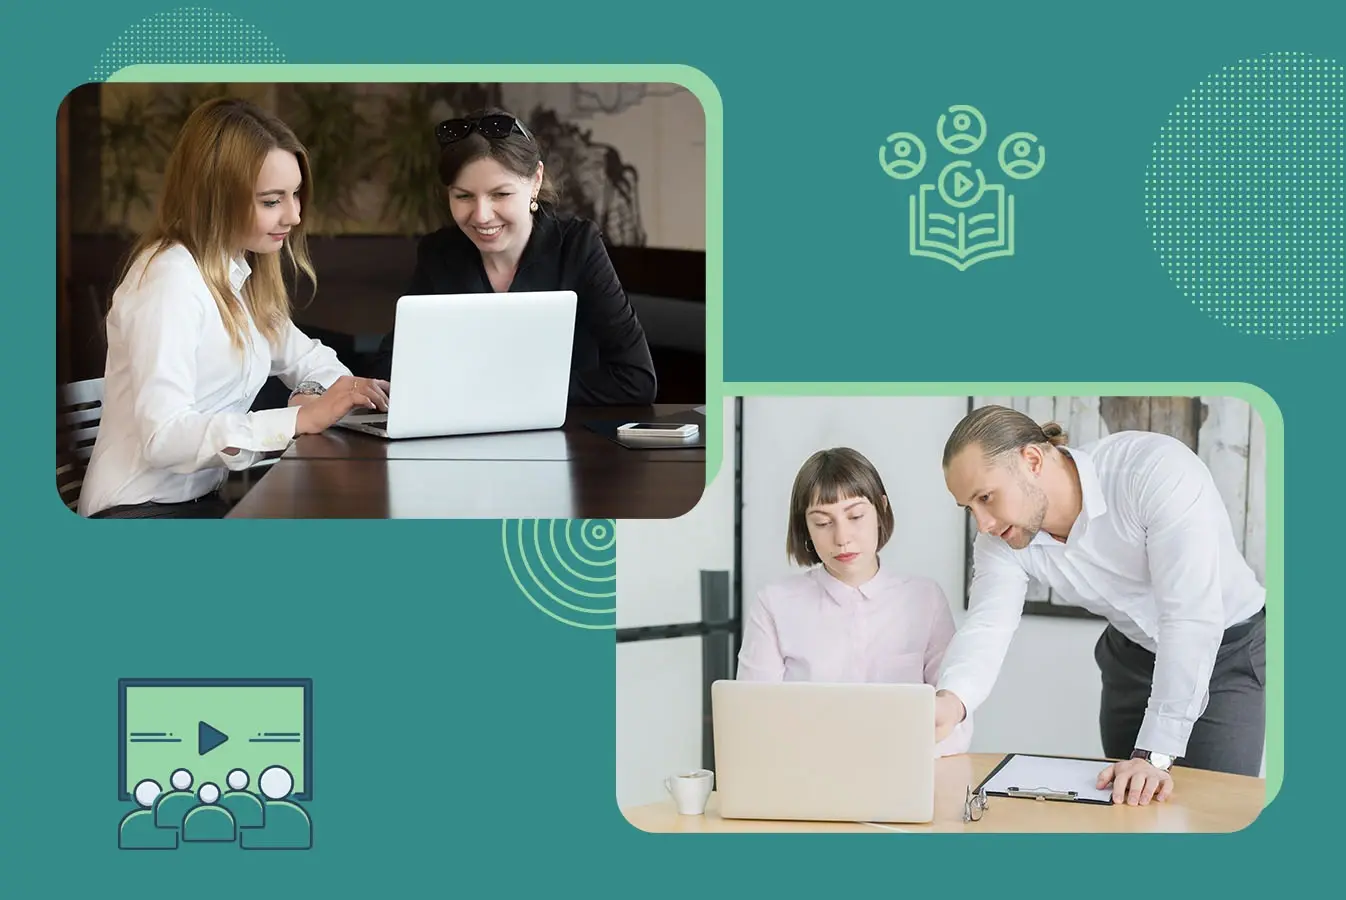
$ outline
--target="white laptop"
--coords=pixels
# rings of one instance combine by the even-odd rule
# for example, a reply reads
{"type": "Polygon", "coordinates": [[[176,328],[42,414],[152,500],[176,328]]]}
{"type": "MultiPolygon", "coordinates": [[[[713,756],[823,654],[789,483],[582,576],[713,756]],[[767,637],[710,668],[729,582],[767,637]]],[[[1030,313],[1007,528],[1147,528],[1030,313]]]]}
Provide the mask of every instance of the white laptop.
{"type": "Polygon", "coordinates": [[[389,405],[387,414],[356,410],[335,424],[389,439],[496,433],[560,428],[566,415],[577,298],[574,291],[402,296],[397,303],[389,405]]]}
{"type": "Polygon", "coordinates": [[[934,687],[923,684],[846,684],[715,681],[711,690],[716,784],[720,814],[725,818],[828,821],[925,823],[934,819],[935,719],[934,687]]]}

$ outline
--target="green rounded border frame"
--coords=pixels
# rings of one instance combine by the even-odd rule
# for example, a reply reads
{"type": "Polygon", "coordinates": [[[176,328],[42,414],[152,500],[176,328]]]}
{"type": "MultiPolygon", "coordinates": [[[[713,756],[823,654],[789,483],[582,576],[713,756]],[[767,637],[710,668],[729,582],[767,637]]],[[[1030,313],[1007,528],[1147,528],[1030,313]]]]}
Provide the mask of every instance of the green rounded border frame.
{"type": "MultiPolygon", "coordinates": [[[[723,215],[723,104],[719,91],[709,77],[694,67],[680,64],[340,64],[207,64],[138,64],[119,69],[107,78],[107,83],[222,82],[226,83],[273,82],[363,82],[486,81],[526,83],[559,83],[582,82],[609,83],[655,82],[679,85],[694,95],[701,105],[705,119],[706,183],[706,379],[708,400],[722,379],[723,215]]],[[[721,466],[724,440],[722,416],[706,416],[706,484],[710,484],[721,466]]]]}
{"type": "Polygon", "coordinates": [[[1261,416],[1266,442],[1266,467],[1267,536],[1265,584],[1267,617],[1266,756],[1267,806],[1278,796],[1284,781],[1285,747],[1284,643],[1285,631],[1285,541],[1285,460],[1284,419],[1278,405],[1269,393],[1253,384],[1238,382],[1058,382],[920,382],[898,383],[717,382],[718,394],[708,385],[708,408],[722,409],[726,399],[737,397],[831,397],[1034,396],[1078,395],[1085,396],[1225,396],[1245,400],[1261,416]]]}

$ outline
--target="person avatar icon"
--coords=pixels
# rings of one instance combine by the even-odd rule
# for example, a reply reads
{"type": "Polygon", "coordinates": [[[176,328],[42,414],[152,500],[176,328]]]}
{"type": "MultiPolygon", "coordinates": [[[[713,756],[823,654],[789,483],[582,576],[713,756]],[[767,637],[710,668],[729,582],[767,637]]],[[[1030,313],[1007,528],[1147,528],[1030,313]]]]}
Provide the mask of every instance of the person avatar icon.
{"type": "Polygon", "coordinates": [[[171,774],[170,781],[173,790],[160,795],[154,806],[154,825],[159,828],[181,828],[186,815],[197,803],[196,796],[192,793],[193,777],[189,770],[177,769],[171,774]]]}
{"type": "Polygon", "coordinates": [[[233,842],[236,838],[235,822],[229,811],[217,805],[221,795],[217,785],[207,782],[201,786],[197,796],[201,803],[187,813],[182,826],[182,840],[193,842],[233,842]]]}
{"type": "Polygon", "coordinates": [[[925,165],[927,155],[923,142],[915,135],[909,132],[897,132],[888,136],[887,143],[879,148],[880,164],[888,175],[899,180],[909,179],[919,174],[925,165]],[[892,157],[887,156],[891,147],[892,157]]]}
{"type": "Polygon", "coordinates": [[[1042,169],[1045,164],[1046,151],[1033,133],[1020,131],[1010,134],[1001,143],[998,152],[998,160],[1002,170],[1008,176],[1017,180],[1025,180],[1035,177],[1042,169]],[[1036,149],[1036,159],[1031,158],[1036,149]],[[1009,150],[1012,160],[1006,155],[1009,150]]]}
{"type": "Polygon", "coordinates": [[[240,833],[240,844],[243,849],[272,850],[288,849],[293,850],[306,850],[312,847],[312,822],[306,811],[297,804],[286,800],[294,788],[293,775],[282,766],[272,766],[265,769],[259,777],[258,786],[264,798],[265,822],[263,828],[249,828],[240,833]]]}
{"type": "Polygon", "coordinates": [[[121,821],[119,828],[118,847],[124,850],[171,850],[178,848],[178,832],[174,829],[161,829],[156,827],[154,805],[162,790],[158,783],[148,778],[139,782],[134,789],[134,798],[139,808],[128,813],[121,821]]]}
{"type": "Polygon", "coordinates": [[[230,813],[238,828],[242,829],[263,827],[265,820],[264,806],[256,796],[246,790],[250,780],[247,772],[241,769],[234,769],[227,774],[226,782],[230,790],[224,793],[219,804],[230,813]]]}
{"type": "Polygon", "coordinates": [[[948,113],[939,115],[936,126],[937,137],[942,146],[951,153],[962,155],[973,153],[982,146],[987,134],[987,123],[980,111],[970,105],[956,105],[949,107],[948,113]],[[951,120],[952,129],[947,128],[951,120]]]}

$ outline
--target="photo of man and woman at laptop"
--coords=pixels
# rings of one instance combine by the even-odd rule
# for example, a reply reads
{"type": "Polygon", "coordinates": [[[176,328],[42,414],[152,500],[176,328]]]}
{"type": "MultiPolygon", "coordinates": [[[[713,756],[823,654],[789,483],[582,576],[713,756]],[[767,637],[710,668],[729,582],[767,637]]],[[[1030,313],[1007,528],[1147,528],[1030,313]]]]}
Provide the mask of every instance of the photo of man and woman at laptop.
{"type": "Polygon", "coordinates": [[[647,831],[793,830],[1234,831],[1254,821],[1267,799],[1266,645],[1267,439],[1258,411],[1241,398],[1190,396],[947,397],[750,397],[730,401],[725,465],[694,512],[674,522],[623,523],[618,543],[617,802],[629,822],[647,831]]]}
{"type": "Polygon", "coordinates": [[[671,85],[469,85],[87,85],[65,98],[59,130],[58,487],[65,505],[90,518],[405,516],[607,518],[679,515],[694,506],[704,486],[705,123],[697,98],[671,85]]]}

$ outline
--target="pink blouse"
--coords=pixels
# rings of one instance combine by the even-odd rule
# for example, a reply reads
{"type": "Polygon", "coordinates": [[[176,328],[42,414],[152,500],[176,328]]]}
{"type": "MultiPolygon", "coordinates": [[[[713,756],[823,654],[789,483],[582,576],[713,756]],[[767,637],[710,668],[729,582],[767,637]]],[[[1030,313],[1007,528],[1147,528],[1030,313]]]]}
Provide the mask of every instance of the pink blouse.
{"type": "MultiPolygon", "coordinates": [[[[756,681],[804,681],[842,683],[923,683],[936,685],[943,656],[956,628],[943,590],[932,579],[903,575],[883,568],[867,583],[855,589],[835,579],[820,565],[808,571],[765,586],[745,617],[737,679],[756,681]]],[[[970,716],[936,747],[940,756],[968,752],[972,731],[970,716]]]]}

